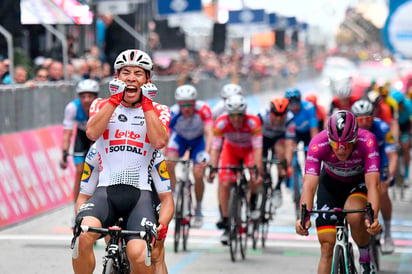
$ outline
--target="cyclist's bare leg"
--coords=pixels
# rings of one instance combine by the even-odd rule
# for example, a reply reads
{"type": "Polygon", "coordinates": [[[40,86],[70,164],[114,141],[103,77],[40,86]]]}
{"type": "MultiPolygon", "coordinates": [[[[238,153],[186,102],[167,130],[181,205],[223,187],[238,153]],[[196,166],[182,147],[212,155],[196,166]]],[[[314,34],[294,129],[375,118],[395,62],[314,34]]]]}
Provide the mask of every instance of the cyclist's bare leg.
{"type": "Polygon", "coordinates": [[[133,274],[145,273],[149,274],[153,273],[153,268],[154,267],[150,266],[149,267],[145,265],[146,243],[144,240],[138,239],[133,239],[128,242],[126,247],[126,251],[130,264],[131,269],[130,273],[133,274]]]}
{"type": "Polygon", "coordinates": [[[84,163],[79,163],[81,164],[76,164],[75,169],[75,178],[73,190],[73,198],[75,202],[76,202],[80,189],[81,178],[82,176],[84,165],[84,163]]]}
{"type": "MultiPolygon", "coordinates": [[[[351,229],[351,234],[353,239],[358,246],[361,247],[367,246],[369,242],[369,235],[366,230],[365,221],[365,215],[362,213],[355,213],[353,214],[348,214],[346,217],[351,229]]],[[[346,200],[344,208],[348,210],[353,210],[365,208],[367,200],[363,197],[356,196],[352,195],[346,200]]]]}
{"type": "Polygon", "coordinates": [[[218,198],[222,213],[222,217],[228,217],[228,207],[230,191],[230,182],[226,182],[228,181],[224,182],[219,182],[218,189],[218,198]]]}
{"type": "MultiPolygon", "coordinates": [[[[99,234],[93,233],[87,232],[89,233],[81,233],[79,237],[79,248],[78,253],[79,255],[77,259],[72,259],[72,262],[74,273],[79,274],[92,274],[95,267],[95,263],[96,263],[94,254],[93,249],[94,242],[99,238],[99,234]]],[[[82,224],[85,225],[97,227],[101,227],[101,223],[96,217],[87,216],[83,218],[82,224]]]]}
{"type": "Polygon", "coordinates": [[[204,191],[204,183],[203,181],[204,167],[203,167],[199,165],[195,165],[193,169],[195,183],[195,187],[196,205],[197,209],[201,209],[201,205],[203,197],[204,191]]]}
{"type": "Polygon", "coordinates": [[[321,256],[319,261],[318,270],[318,274],[322,274],[331,273],[331,267],[333,254],[333,250],[336,238],[336,233],[334,232],[321,232],[323,233],[318,233],[318,239],[321,246],[321,256]]]}
{"type": "Polygon", "coordinates": [[[165,257],[164,240],[162,239],[163,240],[158,240],[157,239],[156,244],[153,248],[152,252],[152,256],[151,260],[153,268],[153,274],[166,274],[168,273],[167,268],[165,262],[165,257]]]}
{"type": "MultiPolygon", "coordinates": [[[[392,211],[392,205],[391,200],[389,196],[388,190],[390,182],[385,182],[387,183],[382,183],[381,186],[380,191],[381,189],[380,198],[380,205],[381,207],[380,209],[384,222],[386,228],[388,224],[390,230],[390,226],[392,211]]],[[[387,231],[387,229],[385,229],[385,236],[391,236],[390,231],[387,231]]]]}

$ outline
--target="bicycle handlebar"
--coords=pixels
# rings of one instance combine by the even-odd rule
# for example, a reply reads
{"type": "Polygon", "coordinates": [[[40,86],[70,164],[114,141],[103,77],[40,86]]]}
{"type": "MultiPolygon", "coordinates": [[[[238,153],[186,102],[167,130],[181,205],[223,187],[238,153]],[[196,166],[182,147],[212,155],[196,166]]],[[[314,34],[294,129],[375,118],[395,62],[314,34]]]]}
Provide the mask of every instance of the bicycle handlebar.
{"type": "Polygon", "coordinates": [[[301,206],[301,216],[300,221],[303,228],[305,228],[305,225],[307,221],[311,214],[316,213],[329,213],[342,214],[344,215],[352,213],[365,213],[371,225],[374,221],[374,211],[370,202],[369,204],[369,201],[364,209],[351,210],[347,210],[340,208],[334,208],[330,210],[307,210],[307,206],[304,202],[301,206]]]}
{"type": "Polygon", "coordinates": [[[122,229],[116,227],[106,228],[93,227],[85,225],[80,225],[82,232],[92,232],[99,233],[103,235],[107,235],[116,234],[118,233],[123,236],[137,236],[141,238],[142,240],[146,235],[146,231],[138,231],[120,230],[122,229]]]}

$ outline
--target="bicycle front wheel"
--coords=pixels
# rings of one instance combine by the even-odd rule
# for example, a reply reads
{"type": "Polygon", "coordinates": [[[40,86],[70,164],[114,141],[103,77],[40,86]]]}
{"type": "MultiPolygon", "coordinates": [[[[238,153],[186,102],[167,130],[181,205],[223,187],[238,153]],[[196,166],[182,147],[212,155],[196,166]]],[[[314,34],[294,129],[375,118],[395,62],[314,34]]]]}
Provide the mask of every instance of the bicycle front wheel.
{"type": "MultiPolygon", "coordinates": [[[[246,255],[248,234],[249,228],[249,207],[246,196],[246,193],[239,193],[238,196],[238,200],[239,206],[238,204],[239,213],[238,224],[239,230],[238,228],[238,233],[240,248],[241,255],[242,259],[245,259],[246,255]]],[[[257,227],[256,231],[258,232],[258,227],[257,227]]],[[[256,222],[257,226],[258,226],[258,222],[256,222]]]]}
{"type": "Polygon", "coordinates": [[[332,273],[335,274],[344,274],[346,273],[345,266],[345,262],[344,251],[342,246],[337,245],[336,247],[335,245],[333,256],[332,273]]]}
{"type": "Polygon", "coordinates": [[[234,263],[236,260],[238,244],[238,204],[237,189],[235,185],[232,185],[230,189],[229,204],[229,218],[228,216],[229,222],[229,243],[231,259],[234,263]]]}
{"type": "Polygon", "coordinates": [[[106,262],[103,269],[103,274],[120,274],[120,273],[115,266],[113,258],[109,258],[106,262]]]}
{"type": "Polygon", "coordinates": [[[183,201],[184,197],[183,188],[183,183],[181,182],[177,182],[176,187],[176,191],[177,195],[176,199],[175,216],[175,221],[174,242],[174,250],[177,254],[178,251],[181,233],[183,220],[183,205],[184,205],[183,201]]]}

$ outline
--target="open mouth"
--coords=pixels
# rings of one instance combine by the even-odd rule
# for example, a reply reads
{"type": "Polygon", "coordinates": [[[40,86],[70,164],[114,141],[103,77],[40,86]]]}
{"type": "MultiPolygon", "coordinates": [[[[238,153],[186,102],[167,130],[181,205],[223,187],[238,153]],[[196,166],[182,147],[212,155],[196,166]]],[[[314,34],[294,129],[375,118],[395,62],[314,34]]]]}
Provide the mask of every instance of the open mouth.
{"type": "Polygon", "coordinates": [[[127,86],[126,88],[126,92],[134,93],[137,92],[137,87],[135,86],[127,86]]]}

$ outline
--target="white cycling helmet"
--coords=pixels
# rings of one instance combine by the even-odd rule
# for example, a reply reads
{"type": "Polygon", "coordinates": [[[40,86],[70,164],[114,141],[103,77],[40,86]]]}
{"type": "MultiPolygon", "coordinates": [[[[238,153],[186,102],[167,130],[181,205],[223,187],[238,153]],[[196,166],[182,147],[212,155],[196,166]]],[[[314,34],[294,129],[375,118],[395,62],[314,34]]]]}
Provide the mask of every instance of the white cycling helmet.
{"type": "Polygon", "coordinates": [[[240,86],[236,84],[230,83],[225,85],[224,85],[222,89],[220,94],[223,99],[226,99],[231,96],[237,94],[242,94],[242,90],[241,86],[240,86]]]}
{"type": "Polygon", "coordinates": [[[175,100],[178,101],[189,101],[196,100],[197,98],[197,91],[195,87],[191,85],[185,84],[187,85],[182,85],[177,88],[175,92],[175,100]]]}
{"type": "Polygon", "coordinates": [[[351,110],[355,115],[356,116],[372,116],[373,114],[373,104],[368,100],[363,99],[356,101],[351,108],[351,110]]]}
{"type": "Polygon", "coordinates": [[[95,93],[95,94],[99,93],[99,88],[100,90],[99,84],[97,81],[90,79],[87,79],[79,81],[76,87],[76,93],[79,94],[87,92],[91,93],[95,93]]]}
{"type": "Polygon", "coordinates": [[[346,98],[350,97],[350,96],[352,92],[350,85],[351,84],[343,84],[335,88],[335,93],[338,98],[346,98]]]}
{"type": "Polygon", "coordinates": [[[120,69],[125,66],[136,66],[140,67],[149,72],[153,71],[153,64],[152,60],[147,53],[144,52],[140,50],[133,49],[129,49],[122,52],[118,55],[114,63],[115,74],[116,73],[117,74],[120,69]]]}
{"type": "Polygon", "coordinates": [[[227,98],[225,102],[225,108],[226,110],[229,114],[234,113],[243,113],[246,111],[247,103],[245,97],[239,94],[235,94],[237,95],[233,95],[227,98]]]}

